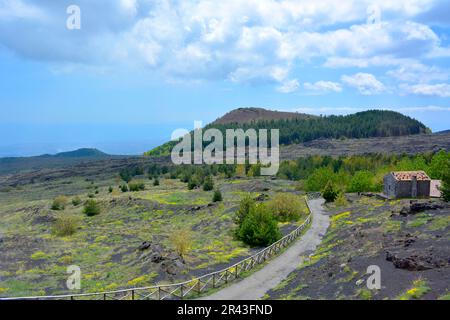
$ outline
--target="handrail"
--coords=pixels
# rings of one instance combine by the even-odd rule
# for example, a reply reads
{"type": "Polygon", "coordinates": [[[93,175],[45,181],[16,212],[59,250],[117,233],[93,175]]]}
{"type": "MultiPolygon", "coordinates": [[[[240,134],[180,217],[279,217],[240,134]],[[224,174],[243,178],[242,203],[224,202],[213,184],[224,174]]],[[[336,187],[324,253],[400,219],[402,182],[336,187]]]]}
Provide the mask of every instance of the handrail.
{"type": "Polygon", "coordinates": [[[194,279],[178,283],[126,289],[111,291],[90,293],[72,294],[48,296],[38,296],[20,297],[0,298],[0,300],[61,300],[91,297],[100,300],[124,300],[129,298],[134,301],[140,299],[149,300],[182,299],[194,293],[199,294],[211,288],[217,288],[225,284],[238,278],[242,273],[251,269],[267,260],[277,254],[295,240],[310,223],[312,219],[311,210],[308,201],[320,197],[320,193],[312,193],[307,195],[306,203],[310,213],[305,221],[300,226],[290,233],[268,247],[243,260],[224,269],[201,276],[194,279]]]}

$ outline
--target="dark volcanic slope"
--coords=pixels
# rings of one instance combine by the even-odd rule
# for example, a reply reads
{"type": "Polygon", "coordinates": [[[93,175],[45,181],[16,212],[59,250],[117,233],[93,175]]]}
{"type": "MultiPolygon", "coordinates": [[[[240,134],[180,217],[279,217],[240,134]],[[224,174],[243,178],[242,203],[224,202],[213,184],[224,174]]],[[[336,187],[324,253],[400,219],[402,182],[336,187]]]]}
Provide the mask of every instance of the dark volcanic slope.
{"type": "Polygon", "coordinates": [[[120,158],[112,158],[79,162],[75,163],[67,163],[63,166],[58,166],[51,168],[47,167],[33,170],[28,169],[17,173],[13,172],[8,174],[0,173],[0,191],[4,188],[10,186],[15,187],[35,182],[40,182],[66,178],[81,177],[92,179],[117,176],[121,169],[139,166],[148,166],[151,164],[168,164],[171,158],[157,158],[159,159],[144,157],[122,157],[120,158]]]}
{"type": "Polygon", "coordinates": [[[352,155],[356,155],[372,153],[399,154],[414,154],[432,151],[446,150],[450,151],[450,132],[443,132],[445,133],[433,134],[413,135],[407,136],[375,138],[335,140],[315,140],[310,142],[286,146],[282,146],[281,151],[281,159],[286,160],[294,159],[311,155],[327,155],[331,156],[352,155]]]}
{"type": "Polygon", "coordinates": [[[29,157],[12,157],[0,158],[0,175],[28,170],[37,170],[49,168],[53,169],[65,167],[78,164],[85,162],[123,158],[123,156],[108,155],[96,149],[83,148],[74,151],[58,153],[54,155],[45,154],[45,155],[29,157]]]}
{"type": "Polygon", "coordinates": [[[238,123],[240,124],[249,123],[253,121],[264,121],[277,120],[298,119],[316,118],[314,117],[316,116],[299,113],[289,112],[273,111],[260,108],[240,108],[230,112],[226,114],[222,117],[216,120],[213,124],[221,124],[238,123]]]}
{"type": "MultiPolygon", "coordinates": [[[[365,139],[329,140],[318,140],[306,143],[281,147],[281,159],[286,160],[295,159],[312,155],[328,155],[332,156],[365,154],[372,153],[399,154],[414,154],[426,152],[443,150],[450,151],[450,133],[445,133],[425,135],[416,135],[397,137],[371,138],[365,139]]],[[[116,176],[121,169],[136,166],[147,166],[153,163],[171,165],[170,155],[165,157],[126,157],[96,160],[90,160],[86,159],[80,163],[68,163],[64,166],[47,167],[33,170],[28,166],[27,170],[12,175],[13,171],[0,173],[0,187],[21,185],[29,183],[33,181],[40,181],[77,176],[92,178],[101,175],[107,175],[116,176]]]]}

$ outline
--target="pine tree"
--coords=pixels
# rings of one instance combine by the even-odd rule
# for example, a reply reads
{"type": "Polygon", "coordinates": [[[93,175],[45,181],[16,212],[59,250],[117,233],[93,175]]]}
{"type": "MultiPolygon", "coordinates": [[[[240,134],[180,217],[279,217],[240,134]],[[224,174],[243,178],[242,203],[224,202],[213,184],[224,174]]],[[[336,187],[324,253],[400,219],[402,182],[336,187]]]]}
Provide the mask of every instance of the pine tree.
{"type": "Polygon", "coordinates": [[[221,190],[215,190],[213,196],[213,202],[221,202],[223,199],[222,195],[220,191],[221,190]]]}
{"type": "Polygon", "coordinates": [[[328,182],[322,193],[323,198],[327,201],[325,202],[334,202],[336,199],[338,194],[337,193],[334,189],[333,185],[331,181],[328,181],[328,182]]]}

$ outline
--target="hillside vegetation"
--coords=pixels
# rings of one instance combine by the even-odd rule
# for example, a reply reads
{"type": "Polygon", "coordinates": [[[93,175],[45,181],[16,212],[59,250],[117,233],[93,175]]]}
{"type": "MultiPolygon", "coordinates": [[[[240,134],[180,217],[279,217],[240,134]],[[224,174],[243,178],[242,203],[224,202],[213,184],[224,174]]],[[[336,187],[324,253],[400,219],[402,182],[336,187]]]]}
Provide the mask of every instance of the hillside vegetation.
{"type": "MultiPolygon", "coordinates": [[[[219,119],[212,124],[208,125],[205,129],[214,128],[218,129],[224,133],[228,129],[241,129],[246,130],[251,128],[256,130],[263,129],[280,129],[280,144],[285,145],[302,143],[319,139],[330,139],[384,137],[410,135],[428,133],[432,132],[425,125],[416,120],[396,112],[391,111],[371,110],[350,115],[342,116],[308,117],[292,118],[272,120],[260,120],[248,122],[226,122],[219,119]]],[[[171,141],[146,153],[149,156],[157,156],[168,155],[176,142],[171,141]]]]}

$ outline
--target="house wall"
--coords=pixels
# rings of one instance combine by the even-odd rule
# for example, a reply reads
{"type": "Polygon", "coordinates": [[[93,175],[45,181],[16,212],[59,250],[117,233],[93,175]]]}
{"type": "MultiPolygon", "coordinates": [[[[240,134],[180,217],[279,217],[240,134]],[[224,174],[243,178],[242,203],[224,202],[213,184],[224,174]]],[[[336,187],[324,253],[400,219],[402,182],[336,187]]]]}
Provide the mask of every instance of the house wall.
{"type": "Polygon", "coordinates": [[[384,194],[389,198],[395,198],[396,196],[396,181],[392,175],[393,174],[389,174],[384,177],[384,194]]]}
{"type": "MultiPolygon", "coordinates": [[[[384,177],[384,194],[389,198],[412,198],[412,181],[396,181],[392,174],[389,174],[384,177]]],[[[417,197],[429,197],[430,193],[430,181],[417,181],[417,197]]]]}
{"type": "Polygon", "coordinates": [[[431,181],[418,181],[418,185],[417,194],[418,197],[429,197],[430,195],[430,187],[431,181]]]}
{"type": "Polygon", "coordinates": [[[396,198],[409,198],[411,197],[412,183],[411,181],[396,181],[397,188],[396,189],[396,198]]]}

